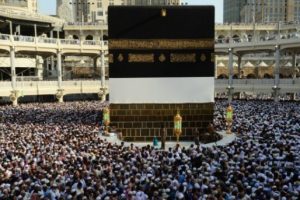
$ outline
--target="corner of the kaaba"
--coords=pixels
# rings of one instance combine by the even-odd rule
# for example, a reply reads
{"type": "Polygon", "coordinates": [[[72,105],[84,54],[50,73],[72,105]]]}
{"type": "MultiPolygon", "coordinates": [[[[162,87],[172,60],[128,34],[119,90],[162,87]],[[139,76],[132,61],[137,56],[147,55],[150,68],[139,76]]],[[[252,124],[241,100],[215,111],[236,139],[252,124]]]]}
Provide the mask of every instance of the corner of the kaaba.
{"type": "Polygon", "coordinates": [[[213,123],[214,101],[214,7],[208,6],[128,6],[111,6],[108,11],[109,35],[109,69],[111,122],[121,133],[124,141],[152,141],[154,137],[161,137],[162,124],[167,132],[166,141],[176,141],[177,137],[174,133],[174,116],[179,113],[182,118],[182,125],[180,137],[180,141],[193,141],[197,139],[204,142],[214,141],[215,135],[208,132],[209,125],[213,123]]]}

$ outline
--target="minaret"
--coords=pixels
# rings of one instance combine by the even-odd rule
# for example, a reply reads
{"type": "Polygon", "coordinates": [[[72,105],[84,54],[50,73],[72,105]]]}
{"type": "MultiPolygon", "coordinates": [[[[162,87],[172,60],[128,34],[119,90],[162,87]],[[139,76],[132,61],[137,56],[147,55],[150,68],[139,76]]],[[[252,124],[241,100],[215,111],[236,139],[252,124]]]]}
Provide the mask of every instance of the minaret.
{"type": "Polygon", "coordinates": [[[75,21],[74,16],[74,0],[57,0],[56,10],[56,14],[59,18],[63,19],[67,22],[73,22],[75,21]]]}

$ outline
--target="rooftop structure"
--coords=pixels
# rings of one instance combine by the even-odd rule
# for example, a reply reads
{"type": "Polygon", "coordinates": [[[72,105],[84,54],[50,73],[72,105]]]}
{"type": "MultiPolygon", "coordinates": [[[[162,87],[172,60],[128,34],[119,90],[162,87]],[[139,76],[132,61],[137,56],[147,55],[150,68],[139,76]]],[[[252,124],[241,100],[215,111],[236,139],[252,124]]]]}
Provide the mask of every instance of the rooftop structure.
{"type": "Polygon", "coordinates": [[[108,6],[113,5],[146,5],[144,6],[151,5],[180,5],[181,0],[57,0],[57,14],[60,18],[64,19],[68,22],[93,22],[107,23],[107,12],[108,6]]]}
{"type": "Polygon", "coordinates": [[[4,5],[9,6],[18,7],[26,9],[32,12],[37,12],[37,0],[0,0],[0,5],[4,5]]]}
{"type": "Polygon", "coordinates": [[[224,0],[224,22],[226,23],[237,22],[235,23],[243,22],[247,23],[252,22],[252,23],[257,22],[275,22],[282,21],[286,22],[293,21],[299,21],[300,17],[300,1],[298,0],[240,0],[224,0]]]}

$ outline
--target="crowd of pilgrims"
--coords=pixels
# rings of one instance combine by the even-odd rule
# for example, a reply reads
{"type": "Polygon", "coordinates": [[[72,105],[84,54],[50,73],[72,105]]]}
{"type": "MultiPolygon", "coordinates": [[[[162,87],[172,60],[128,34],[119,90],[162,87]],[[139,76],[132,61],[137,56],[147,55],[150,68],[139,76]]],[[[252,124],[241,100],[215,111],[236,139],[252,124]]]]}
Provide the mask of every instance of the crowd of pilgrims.
{"type": "MultiPolygon", "coordinates": [[[[233,132],[237,133],[236,140],[224,146],[203,147],[192,144],[188,147],[178,146],[164,150],[157,149],[150,145],[143,147],[137,147],[133,145],[119,145],[107,142],[103,137],[99,137],[99,121],[101,121],[101,109],[108,105],[97,102],[41,103],[22,104],[17,107],[5,106],[0,106],[0,111],[2,115],[0,123],[0,199],[51,200],[79,199],[114,200],[122,199],[143,200],[149,199],[158,200],[163,199],[167,200],[184,199],[190,200],[199,199],[223,199],[227,200],[240,199],[269,199],[280,200],[289,199],[296,200],[300,198],[300,102],[290,102],[278,103],[267,101],[234,101],[232,105],[234,110],[233,132]]],[[[214,123],[216,130],[225,130],[225,123],[226,101],[216,101],[214,123]]]]}

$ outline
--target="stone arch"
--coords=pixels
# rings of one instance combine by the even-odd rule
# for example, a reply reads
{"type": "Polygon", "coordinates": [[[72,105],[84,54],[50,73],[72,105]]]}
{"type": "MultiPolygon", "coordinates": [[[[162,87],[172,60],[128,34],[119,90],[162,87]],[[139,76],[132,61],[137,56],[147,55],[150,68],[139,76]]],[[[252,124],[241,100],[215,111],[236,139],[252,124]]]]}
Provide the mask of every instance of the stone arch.
{"type": "Polygon", "coordinates": [[[251,42],[253,38],[253,35],[252,34],[248,34],[247,37],[248,42],[251,42]]]}
{"type": "Polygon", "coordinates": [[[287,39],[287,35],[285,34],[283,34],[279,37],[282,39],[287,39]]]}
{"type": "Polygon", "coordinates": [[[88,40],[93,40],[93,36],[91,35],[87,35],[85,39],[88,40]]]}
{"type": "Polygon", "coordinates": [[[108,40],[108,35],[103,34],[105,35],[103,35],[103,40],[108,40]]]}
{"type": "Polygon", "coordinates": [[[255,79],[256,78],[255,74],[251,73],[247,75],[247,79],[255,79]]]}
{"type": "Polygon", "coordinates": [[[238,74],[234,74],[233,77],[233,79],[238,79],[238,74]]]}
{"type": "Polygon", "coordinates": [[[267,39],[263,36],[260,36],[260,41],[265,41],[267,39]]]}
{"type": "Polygon", "coordinates": [[[286,78],[288,77],[284,74],[280,73],[279,76],[281,78],[286,78]]]}
{"type": "Polygon", "coordinates": [[[225,37],[225,36],[221,34],[221,35],[218,36],[217,41],[219,43],[224,43],[225,37]]]}
{"type": "Polygon", "coordinates": [[[228,79],[228,76],[225,74],[220,74],[218,77],[218,79],[228,79]]]}
{"type": "Polygon", "coordinates": [[[232,36],[233,41],[236,42],[240,42],[240,36],[236,34],[232,36]]]}
{"type": "Polygon", "coordinates": [[[264,80],[265,79],[269,79],[273,78],[270,74],[266,73],[263,75],[264,80]]]}
{"type": "Polygon", "coordinates": [[[268,31],[264,30],[260,30],[262,31],[259,31],[259,38],[262,42],[263,41],[267,40],[268,35],[268,31]]]}

